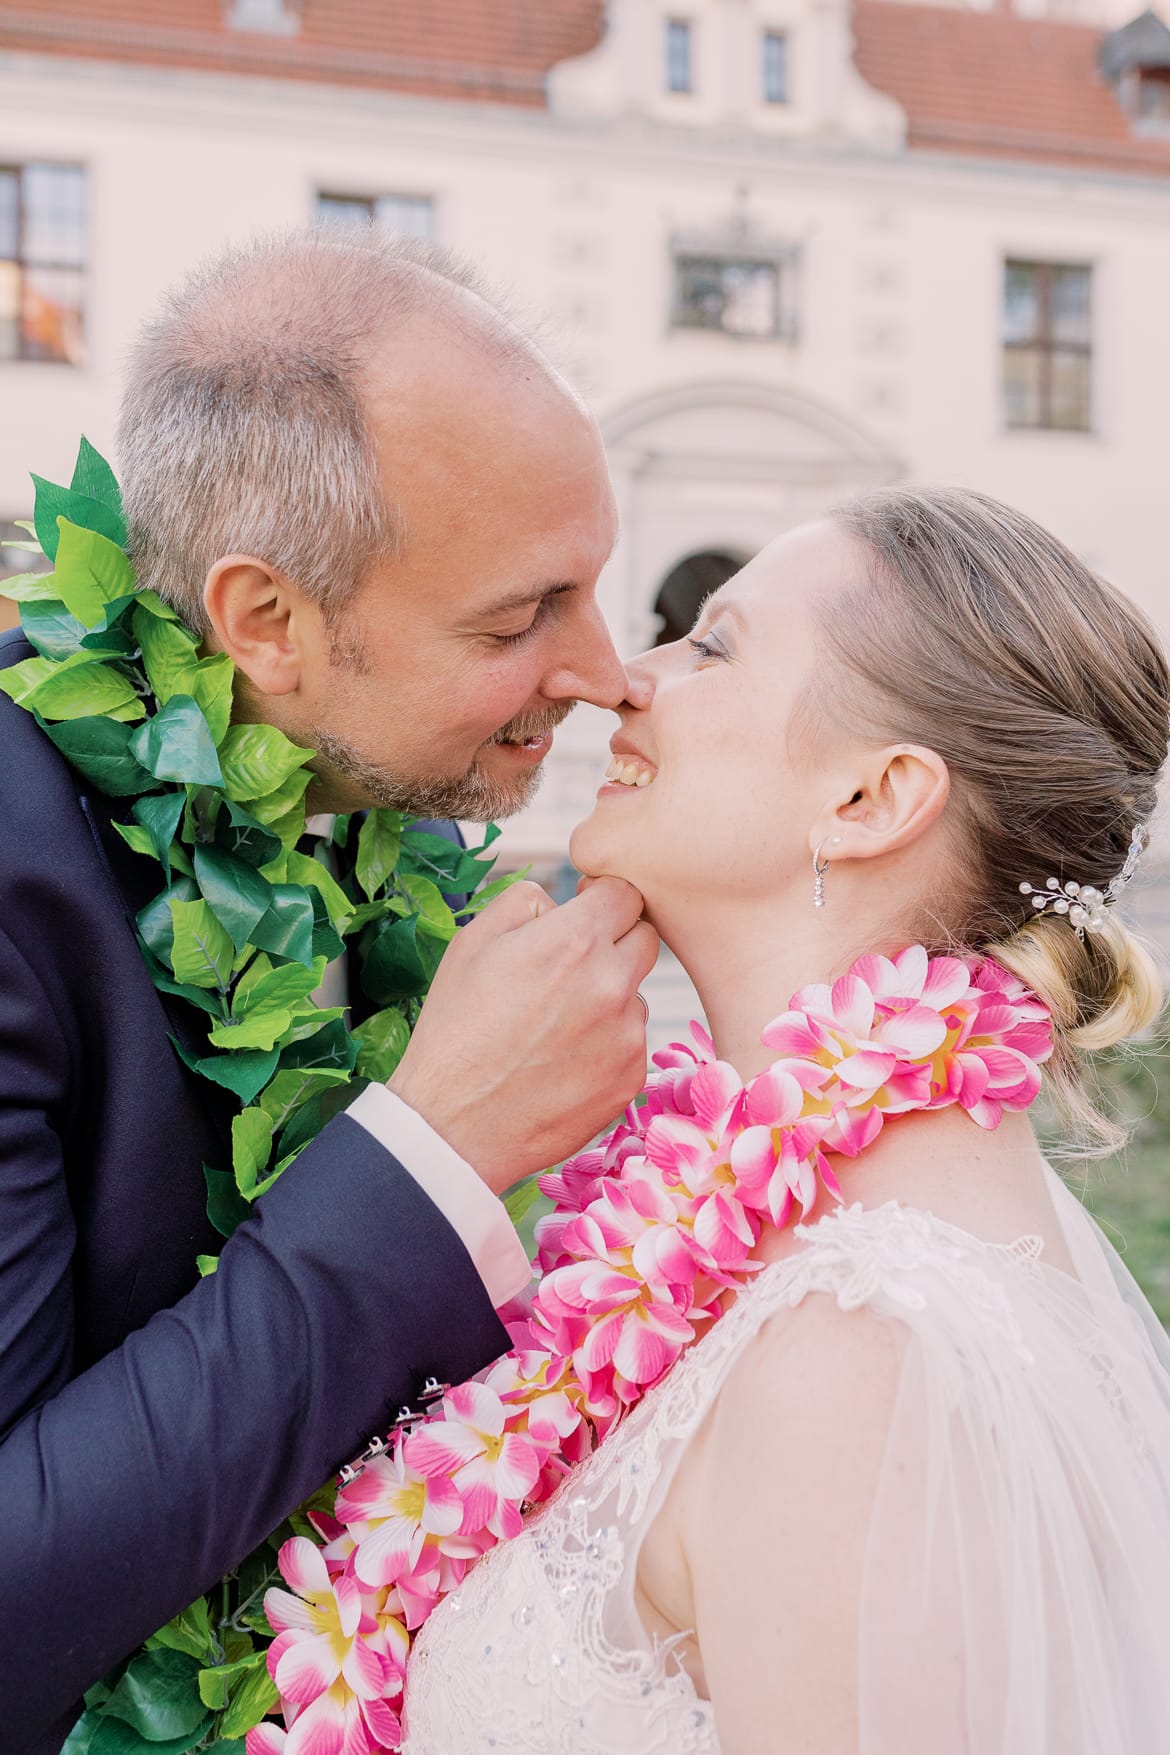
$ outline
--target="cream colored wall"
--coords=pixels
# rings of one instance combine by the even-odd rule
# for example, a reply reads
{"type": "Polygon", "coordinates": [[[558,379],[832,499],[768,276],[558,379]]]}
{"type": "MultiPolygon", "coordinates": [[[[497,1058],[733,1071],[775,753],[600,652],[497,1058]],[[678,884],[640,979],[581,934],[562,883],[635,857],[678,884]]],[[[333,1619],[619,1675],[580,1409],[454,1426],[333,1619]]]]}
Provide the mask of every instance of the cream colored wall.
{"type": "MultiPolygon", "coordinates": [[[[630,649],[651,637],[653,597],[668,567],[695,547],[724,546],[745,553],[856,487],[903,476],[961,481],[1004,496],[1039,516],[1146,605],[1170,640],[1170,575],[1162,532],[1167,472],[1162,414],[1170,404],[1170,351],[1163,342],[1170,277],[1170,185],[904,156],[897,113],[844,72],[808,110],[804,134],[786,141],[758,105],[684,121],[662,106],[644,59],[650,0],[615,6],[622,56],[592,56],[557,73],[553,116],[210,76],[0,58],[0,162],[42,157],[83,161],[90,169],[93,234],[88,303],[89,366],[0,365],[0,516],[28,511],[27,469],[58,477],[68,469],[79,430],[109,451],[124,357],[136,329],[171,281],[226,241],[310,218],[316,190],[434,194],[440,234],[517,292],[522,309],[549,315],[549,345],[592,399],[609,434],[625,529],[601,592],[619,643],[630,649]],[[1002,257],[1013,253],[1095,263],[1096,429],[1091,435],[1005,433],[999,407],[999,306],[1002,257]],[[801,250],[799,339],[764,343],[669,330],[671,235],[732,236],[735,229],[801,250]]],[[[514,850],[554,853],[597,782],[602,727],[584,712],[566,725],[542,800],[508,830],[514,850]]],[[[705,0],[705,11],[750,33],[799,0],[705,0]]],[[[807,27],[837,41],[842,17],[834,0],[807,27]]]]}

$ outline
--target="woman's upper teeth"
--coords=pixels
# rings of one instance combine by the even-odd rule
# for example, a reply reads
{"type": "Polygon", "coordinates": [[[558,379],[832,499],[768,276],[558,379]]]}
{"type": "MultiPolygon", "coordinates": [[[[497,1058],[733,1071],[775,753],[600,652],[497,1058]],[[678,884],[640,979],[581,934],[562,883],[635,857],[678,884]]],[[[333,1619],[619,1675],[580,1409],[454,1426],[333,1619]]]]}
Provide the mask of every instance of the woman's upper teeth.
{"type": "Polygon", "coordinates": [[[654,766],[643,758],[618,755],[614,755],[607,768],[605,777],[607,781],[633,787],[644,787],[652,783],[657,771],[654,766]]]}

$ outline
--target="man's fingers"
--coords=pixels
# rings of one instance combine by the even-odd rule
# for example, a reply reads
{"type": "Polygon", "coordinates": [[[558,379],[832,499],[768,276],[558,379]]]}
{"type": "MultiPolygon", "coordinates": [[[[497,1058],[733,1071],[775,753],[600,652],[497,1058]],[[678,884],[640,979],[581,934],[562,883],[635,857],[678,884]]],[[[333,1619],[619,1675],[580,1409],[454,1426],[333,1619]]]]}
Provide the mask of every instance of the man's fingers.
{"type": "Polygon", "coordinates": [[[595,879],[574,899],[564,904],[561,910],[563,916],[586,920],[599,937],[607,936],[613,944],[626,935],[639,919],[644,901],[639,891],[623,879],[606,876],[595,879]]]}
{"type": "Polygon", "coordinates": [[[659,955],[660,943],[658,932],[646,922],[640,921],[618,941],[617,949],[628,959],[627,966],[631,970],[635,985],[639,985],[655,967],[659,955]]]}
{"type": "Polygon", "coordinates": [[[541,886],[529,880],[522,880],[513,885],[492,900],[483,911],[465,930],[469,933],[474,932],[477,938],[495,937],[518,928],[557,908],[554,901],[541,886]]]}

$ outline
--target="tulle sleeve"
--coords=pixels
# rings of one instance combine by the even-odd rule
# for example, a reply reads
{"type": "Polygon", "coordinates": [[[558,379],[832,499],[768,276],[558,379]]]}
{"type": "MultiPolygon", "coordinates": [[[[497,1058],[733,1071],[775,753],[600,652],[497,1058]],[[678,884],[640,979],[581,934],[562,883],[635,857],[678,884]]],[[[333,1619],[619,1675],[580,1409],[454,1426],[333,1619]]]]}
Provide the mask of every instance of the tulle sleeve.
{"type": "Polygon", "coordinates": [[[921,1296],[893,1302],[878,1290],[870,1302],[910,1329],[865,1555],[858,1630],[859,1755],[1166,1755],[1170,1735],[1170,1344],[1131,1275],[1076,1200],[1053,1178],[1053,1190],[1079,1280],[1046,1265],[1025,1248],[983,1251],[978,1269],[956,1259],[911,1278],[921,1296]]]}

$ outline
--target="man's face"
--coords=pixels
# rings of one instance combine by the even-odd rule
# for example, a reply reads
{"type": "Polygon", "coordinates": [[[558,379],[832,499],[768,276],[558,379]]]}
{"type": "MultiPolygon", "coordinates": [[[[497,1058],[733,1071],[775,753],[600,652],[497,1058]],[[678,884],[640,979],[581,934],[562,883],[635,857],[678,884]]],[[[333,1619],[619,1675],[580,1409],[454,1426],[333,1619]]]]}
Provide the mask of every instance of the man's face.
{"type": "Polygon", "coordinates": [[[625,695],[625,677],[596,603],[595,587],[616,536],[616,511],[599,436],[590,418],[534,366],[493,360],[478,336],[420,325],[419,345],[407,367],[397,358],[369,374],[367,401],[386,497],[402,509],[406,535],[402,556],[378,565],[332,621],[311,623],[298,699],[287,703],[299,724],[286,728],[320,752],[311,808],[346,810],[376,803],[421,814],[486,820],[516,811],[534,794],[553,729],[580,698],[613,708],[625,695]]]}

